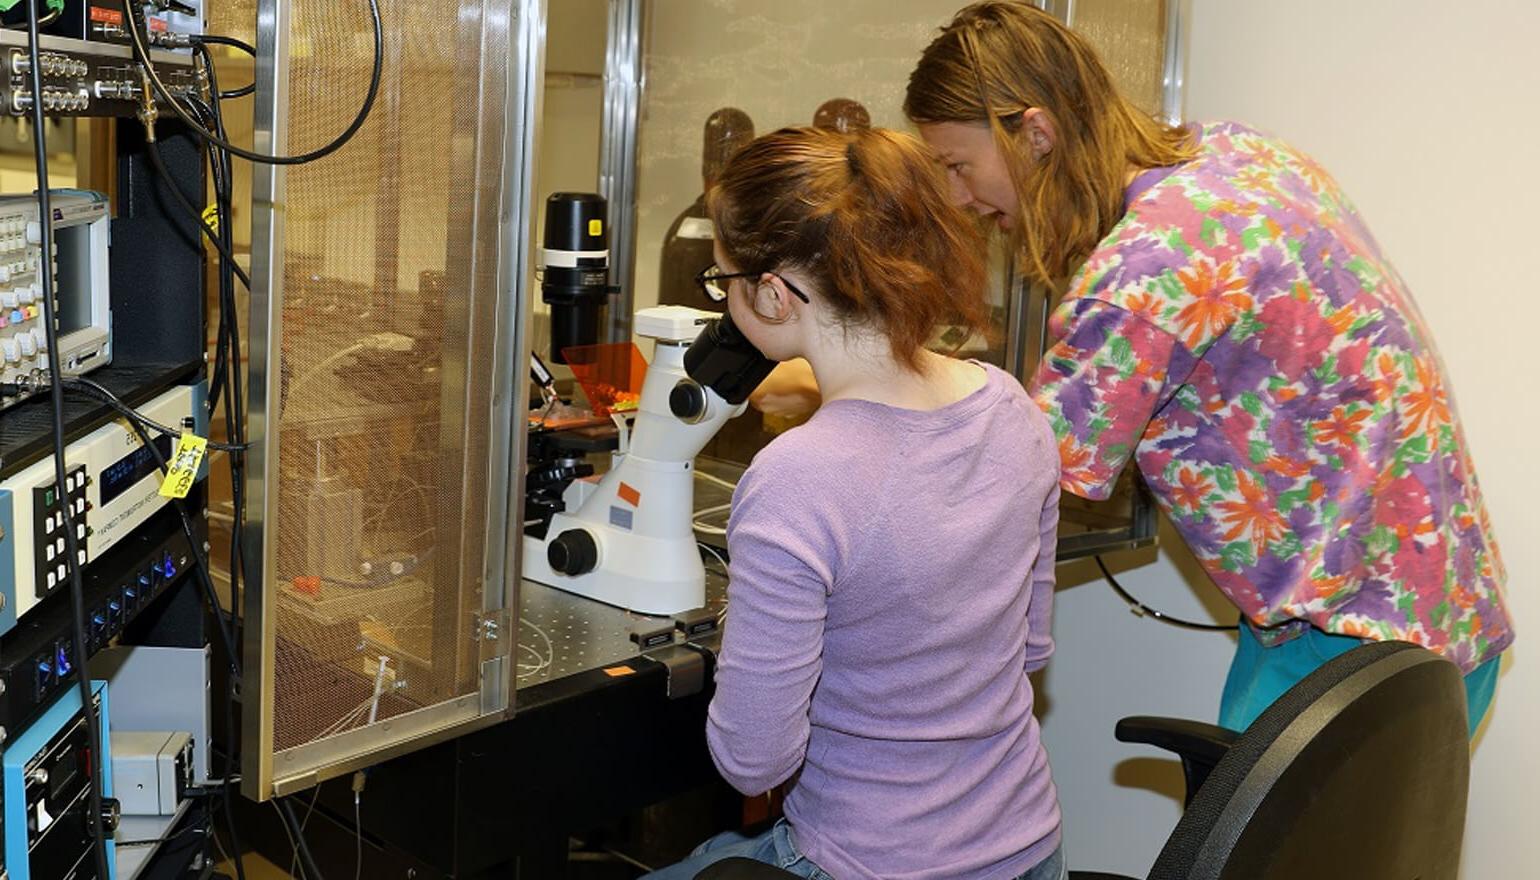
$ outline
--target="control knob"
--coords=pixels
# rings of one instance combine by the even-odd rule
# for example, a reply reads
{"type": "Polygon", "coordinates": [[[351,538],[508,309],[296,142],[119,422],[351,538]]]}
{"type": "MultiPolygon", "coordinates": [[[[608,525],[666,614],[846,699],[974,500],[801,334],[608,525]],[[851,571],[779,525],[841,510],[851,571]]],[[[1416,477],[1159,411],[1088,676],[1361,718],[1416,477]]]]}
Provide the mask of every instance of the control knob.
{"type": "Polygon", "coordinates": [[[690,379],[681,379],[671,391],[669,397],[670,410],[675,417],[688,424],[699,423],[707,414],[708,404],[706,393],[700,384],[690,379]]]}
{"type": "Polygon", "coordinates": [[[551,568],[558,573],[569,576],[576,576],[590,572],[596,567],[598,560],[598,548],[592,535],[584,529],[569,529],[550,542],[547,548],[547,560],[551,568]]]}

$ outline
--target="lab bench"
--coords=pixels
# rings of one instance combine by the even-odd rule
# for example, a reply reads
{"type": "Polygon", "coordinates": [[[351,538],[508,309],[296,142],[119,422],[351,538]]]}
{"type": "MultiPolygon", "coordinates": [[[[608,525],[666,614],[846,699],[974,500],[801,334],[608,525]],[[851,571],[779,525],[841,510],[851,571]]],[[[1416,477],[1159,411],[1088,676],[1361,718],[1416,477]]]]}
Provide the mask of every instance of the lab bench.
{"type": "MultiPolygon", "coordinates": [[[[643,651],[631,636],[671,626],[671,620],[636,614],[526,580],[520,585],[515,712],[511,720],[376,766],[369,771],[355,827],[352,792],[347,778],[322,783],[307,836],[324,873],[349,872],[361,845],[363,876],[429,878],[560,877],[571,834],[599,827],[677,795],[720,783],[706,748],[704,730],[721,630],[688,640],[681,633],[661,647],[643,651]]],[[[1063,561],[1151,544],[1154,539],[1154,510],[1131,484],[1123,489],[1130,515],[1070,499],[1061,507],[1060,554],[1063,561]]],[[[707,610],[715,615],[726,608],[726,579],[721,562],[707,554],[707,610]]],[[[703,512],[730,503],[732,491],[720,483],[698,480],[695,508],[703,512]]],[[[267,820],[262,849],[286,854],[288,844],[267,809],[252,818],[267,820]]],[[[730,485],[742,474],[741,466],[702,459],[703,470],[730,485]]],[[[701,534],[702,542],[724,548],[723,537],[701,534]]],[[[726,523],[721,512],[707,524],[726,523]]]]}

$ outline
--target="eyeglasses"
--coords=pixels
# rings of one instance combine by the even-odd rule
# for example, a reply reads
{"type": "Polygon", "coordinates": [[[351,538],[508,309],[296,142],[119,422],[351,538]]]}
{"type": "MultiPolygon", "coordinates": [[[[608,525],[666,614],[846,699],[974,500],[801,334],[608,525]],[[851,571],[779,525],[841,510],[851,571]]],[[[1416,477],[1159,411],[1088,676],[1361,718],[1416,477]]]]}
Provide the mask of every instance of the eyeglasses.
{"type": "MultiPolygon", "coordinates": [[[[709,299],[718,303],[725,301],[729,294],[728,281],[739,278],[752,279],[767,273],[754,272],[725,273],[714,262],[697,274],[694,280],[709,299]]],[[[793,294],[805,303],[811,303],[808,296],[783,276],[776,274],[793,294]]]]}

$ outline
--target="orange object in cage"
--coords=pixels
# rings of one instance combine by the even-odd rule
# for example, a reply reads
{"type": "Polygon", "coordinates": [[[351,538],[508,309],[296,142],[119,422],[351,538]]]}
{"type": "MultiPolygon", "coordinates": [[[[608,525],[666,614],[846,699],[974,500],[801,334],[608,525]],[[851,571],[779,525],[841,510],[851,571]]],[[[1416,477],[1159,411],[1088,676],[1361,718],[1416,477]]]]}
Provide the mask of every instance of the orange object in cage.
{"type": "Polygon", "coordinates": [[[630,342],[570,347],[563,349],[562,354],[584,392],[595,415],[606,417],[615,412],[634,412],[638,407],[648,365],[637,346],[630,342]]]}

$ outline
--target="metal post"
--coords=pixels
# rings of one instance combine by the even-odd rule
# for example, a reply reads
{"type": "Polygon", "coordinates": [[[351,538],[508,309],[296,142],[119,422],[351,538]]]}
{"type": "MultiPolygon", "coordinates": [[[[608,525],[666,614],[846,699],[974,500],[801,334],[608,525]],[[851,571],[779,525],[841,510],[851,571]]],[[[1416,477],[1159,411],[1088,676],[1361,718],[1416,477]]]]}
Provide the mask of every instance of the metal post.
{"type": "Polygon", "coordinates": [[[1186,0],[1166,0],[1165,45],[1163,76],[1163,91],[1162,114],[1169,123],[1178,124],[1183,121],[1184,109],[1184,83],[1185,41],[1182,7],[1186,0]]]}
{"type": "Polygon", "coordinates": [[[601,131],[599,190],[608,202],[610,225],[611,279],[621,290],[610,302],[608,339],[613,342],[629,341],[631,337],[631,314],[633,310],[636,242],[636,207],[637,143],[640,107],[644,89],[643,50],[645,8],[642,0],[610,0],[610,10],[601,131]]]}
{"type": "MultiPolygon", "coordinates": [[[[274,696],[274,607],[268,600],[267,582],[276,567],[276,547],[264,540],[267,524],[276,521],[281,379],[279,367],[282,328],[285,172],[281,165],[253,165],[252,182],[252,230],[248,396],[248,440],[253,447],[247,456],[245,496],[248,510],[241,541],[250,578],[245,591],[243,671],[242,752],[242,793],[259,801],[269,796],[263,785],[272,775],[274,734],[271,719],[274,696]]],[[[265,0],[258,5],[255,72],[254,147],[257,152],[283,153],[287,142],[290,0],[265,0]]]]}
{"type": "MultiPolygon", "coordinates": [[[[501,597],[484,596],[483,613],[491,617],[499,608],[508,610],[505,656],[516,656],[517,632],[516,622],[522,566],[525,441],[531,389],[526,377],[531,356],[531,305],[534,298],[529,288],[533,258],[531,231],[537,206],[535,162],[541,122],[547,0],[521,0],[516,45],[520,47],[519,63],[510,66],[508,84],[500,235],[503,253],[498,335],[513,362],[506,379],[493,388],[496,401],[509,403],[509,437],[513,438],[509,452],[494,459],[507,469],[501,476],[508,488],[502,520],[505,532],[501,553],[488,553],[487,583],[499,577],[504,586],[501,597]]],[[[511,714],[513,705],[514,662],[508,658],[501,668],[484,664],[481,712],[494,712],[494,697],[501,700],[496,708],[511,714]]],[[[499,353],[495,361],[502,365],[504,355],[499,353]]]]}

